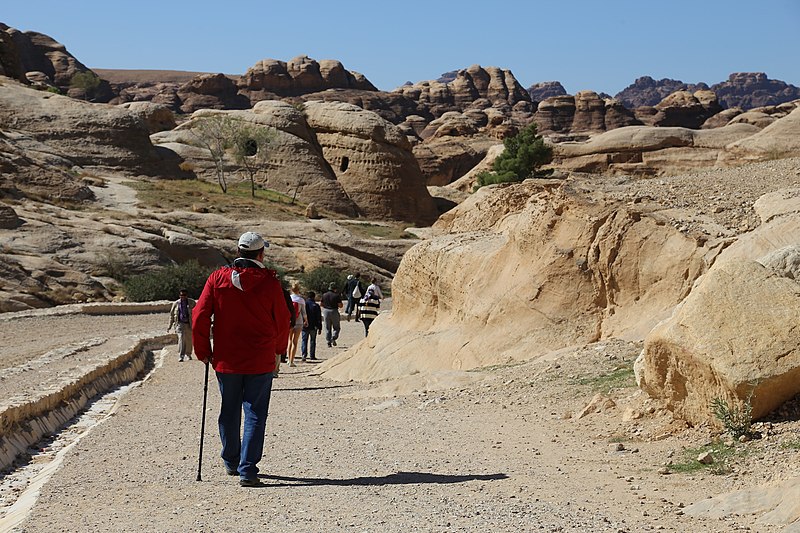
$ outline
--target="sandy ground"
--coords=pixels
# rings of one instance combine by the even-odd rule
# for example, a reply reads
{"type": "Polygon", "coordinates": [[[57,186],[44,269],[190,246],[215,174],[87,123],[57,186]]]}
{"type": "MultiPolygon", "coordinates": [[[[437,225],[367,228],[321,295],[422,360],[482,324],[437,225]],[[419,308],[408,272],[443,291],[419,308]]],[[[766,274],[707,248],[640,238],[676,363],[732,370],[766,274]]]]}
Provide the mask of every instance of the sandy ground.
{"type": "MultiPolygon", "coordinates": [[[[198,361],[179,363],[173,346],[164,351],[163,362],[145,383],[122,396],[115,412],[78,441],[45,486],[28,519],[14,530],[27,532],[186,531],[377,531],[540,531],[605,532],[674,531],[686,532],[779,531],[778,527],[754,526],[755,517],[696,518],[685,515],[683,507],[712,495],[798,474],[798,450],[784,450],[776,439],[797,435],[796,421],[762,425],[765,436],[718,475],[707,469],[692,473],[659,473],[666,463],[680,460],[684,447],[704,444],[713,433],[703,428],[687,431],[642,398],[636,389],[625,382],[607,394],[616,404],[579,418],[579,414],[597,392],[591,381],[628,365],[641,347],[636,344],[611,341],[561,352],[523,365],[488,368],[470,375],[475,381],[452,389],[379,397],[373,385],[333,382],[312,374],[318,365],[300,362],[295,369],[284,365],[274,385],[262,471],[264,488],[243,488],[224,472],[216,428],[219,394],[211,378],[201,482],[196,482],[204,368],[198,361]],[[643,410],[640,419],[622,422],[627,405],[643,410]]],[[[326,360],[364,338],[361,324],[344,322],[339,347],[320,346],[318,355],[326,360]]],[[[27,323],[26,332],[44,328],[56,335],[61,327],[58,316],[27,323]]],[[[165,327],[165,315],[150,315],[143,327],[156,330],[165,327]]],[[[97,317],[92,327],[108,327],[107,317],[97,317]]]]}

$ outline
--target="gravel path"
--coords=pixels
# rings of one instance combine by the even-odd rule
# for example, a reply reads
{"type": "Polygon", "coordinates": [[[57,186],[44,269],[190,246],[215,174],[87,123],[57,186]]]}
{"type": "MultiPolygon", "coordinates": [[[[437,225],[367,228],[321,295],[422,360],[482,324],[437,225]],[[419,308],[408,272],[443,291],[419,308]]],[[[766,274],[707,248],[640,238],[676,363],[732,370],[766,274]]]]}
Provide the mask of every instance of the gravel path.
{"type": "MultiPolygon", "coordinates": [[[[24,532],[189,531],[365,531],[388,532],[427,531],[553,531],[584,532],[693,531],[778,531],[752,527],[752,517],[705,520],[682,515],[681,506],[754,482],[754,466],[743,467],[744,475],[659,475],[658,468],[680,447],[707,437],[707,433],[668,432],[669,418],[657,412],[635,423],[622,424],[620,411],[626,401],[640,405],[642,400],[630,386],[613,393],[621,407],[579,418],[577,414],[595,393],[577,379],[583,375],[601,375],[634,356],[640,346],[620,342],[600,344],[560,357],[557,362],[542,360],[519,366],[487,369],[484,381],[457,389],[387,398],[343,398],[370,389],[364,384],[332,382],[313,375],[313,363],[284,368],[275,384],[267,431],[267,453],[261,464],[266,488],[239,488],[237,478],[227,476],[221,463],[215,422],[219,398],[213,378],[210,386],[202,482],[196,482],[198,443],[204,366],[196,361],[179,363],[174,348],[167,349],[164,361],[145,383],[123,396],[116,411],[69,450],[59,471],[45,484],[28,520],[15,530],[24,532]]],[[[362,339],[361,324],[345,322],[338,348],[321,347],[319,353],[325,360],[362,339]]],[[[163,317],[152,315],[154,328],[163,317]]],[[[106,317],[94,317],[100,327],[106,317]]]]}

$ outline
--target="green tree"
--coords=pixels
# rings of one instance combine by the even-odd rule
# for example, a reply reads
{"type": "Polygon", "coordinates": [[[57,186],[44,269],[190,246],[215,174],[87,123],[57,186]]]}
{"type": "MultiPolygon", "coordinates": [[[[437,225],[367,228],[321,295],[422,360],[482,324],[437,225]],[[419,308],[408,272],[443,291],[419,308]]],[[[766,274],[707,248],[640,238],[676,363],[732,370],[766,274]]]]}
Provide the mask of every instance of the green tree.
{"type": "Polygon", "coordinates": [[[552,148],[546,145],[542,137],[537,134],[536,123],[531,123],[515,136],[505,139],[504,143],[505,151],[494,161],[491,172],[482,172],[478,174],[475,190],[483,186],[495,183],[516,182],[535,176],[538,169],[552,160],[552,148]]]}
{"type": "Polygon", "coordinates": [[[83,90],[86,100],[90,101],[94,101],[100,88],[102,81],[100,77],[96,75],[93,71],[88,70],[76,72],[70,79],[70,88],[83,90]]]}

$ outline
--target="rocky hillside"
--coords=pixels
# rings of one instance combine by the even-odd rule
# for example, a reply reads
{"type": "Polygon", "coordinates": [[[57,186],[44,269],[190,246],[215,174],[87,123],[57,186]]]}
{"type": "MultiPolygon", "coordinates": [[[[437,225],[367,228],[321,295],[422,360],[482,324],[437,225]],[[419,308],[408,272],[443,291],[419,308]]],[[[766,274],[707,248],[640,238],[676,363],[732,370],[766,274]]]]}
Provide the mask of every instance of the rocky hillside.
{"type": "Polygon", "coordinates": [[[655,106],[665,98],[676,91],[695,92],[699,90],[712,90],[723,108],[732,108],[736,107],[746,110],[758,107],[772,106],[800,98],[800,88],[782,81],[769,79],[765,73],[759,72],[750,73],[732,73],[727,80],[710,86],[705,83],[689,84],[678,80],[668,79],[655,80],[648,76],[639,77],[635,82],[616,94],[615,98],[630,109],[646,106],[655,106]]]}

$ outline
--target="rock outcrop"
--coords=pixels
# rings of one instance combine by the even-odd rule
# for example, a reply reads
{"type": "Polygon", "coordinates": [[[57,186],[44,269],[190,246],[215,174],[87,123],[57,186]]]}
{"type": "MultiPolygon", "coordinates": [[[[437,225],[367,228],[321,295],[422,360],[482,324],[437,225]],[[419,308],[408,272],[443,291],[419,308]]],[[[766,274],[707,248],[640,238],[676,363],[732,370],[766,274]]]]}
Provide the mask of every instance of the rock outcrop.
{"type": "MultiPolygon", "coordinates": [[[[0,22],[0,31],[2,35],[3,50],[0,54],[0,62],[7,75],[23,82],[27,82],[27,73],[36,73],[31,76],[47,85],[58,88],[62,93],[79,98],[86,98],[82,88],[73,85],[73,77],[77,74],[82,73],[95,74],[66,50],[65,46],[46,35],[36,32],[21,32],[0,22]]],[[[91,99],[97,102],[108,102],[113,96],[109,83],[101,80],[92,90],[91,99]]]]}
{"type": "Polygon", "coordinates": [[[596,93],[592,91],[581,91],[574,96],[568,95],[551,97],[540,102],[534,119],[540,133],[558,133],[562,134],[579,133],[595,133],[632,125],[641,124],[634,114],[621,105],[619,101],[611,99],[603,99],[596,93]]]}
{"type": "Polygon", "coordinates": [[[683,91],[694,92],[698,90],[706,90],[710,88],[704,83],[694,84],[687,84],[679,80],[669,79],[665,78],[657,81],[649,76],[644,76],[635,80],[635,82],[616,94],[615,98],[628,108],[633,109],[645,106],[654,106],[670,95],[678,91],[683,91]]]}
{"type": "Polygon", "coordinates": [[[437,118],[448,112],[462,112],[477,100],[484,99],[488,101],[490,106],[509,106],[522,112],[531,112],[531,98],[509,70],[495,67],[482,67],[478,65],[473,65],[466,69],[459,70],[452,81],[444,83],[437,81],[426,81],[400,87],[393,91],[425,106],[433,117],[437,118]],[[516,107],[521,102],[522,108],[516,107]]]}
{"type": "Polygon", "coordinates": [[[634,367],[641,387],[652,396],[664,400],[676,415],[693,423],[713,420],[710,401],[717,397],[737,408],[747,401],[751,401],[753,419],[763,416],[800,392],[800,342],[792,332],[800,313],[800,284],[796,281],[800,237],[800,201],[795,188],[765,194],[754,205],[762,223],[756,230],[743,235],[721,253],[708,273],[699,280],[692,292],[667,320],[657,326],[645,339],[645,347],[634,367]]]}
{"type": "Polygon", "coordinates": [[[581,193],[559,181],[528,180],[518,185],[484,187],[446,215],[433,227],[446,233],[416,245],[405,255],[393,283],[393,313],[374,322],[365,341],[323,366],[326,376],[335,379],[373,381],[421,372],[454,369],[466,370],[480,366],[529,359],[551,350],[612,336],[639,339],[689,293],[694,279],[700,275],[720,249],[711,240],[702,245],[659,220],[659,215],[636,210],[581,193]],[[656,260],[668,249],[671,261],[656,260]]]}
{"type": "Polygon", "coordinates": [[[641,110],[636,110],[636,117],[643,123],[647,125],[666,127],[675,126],[696,129],[700,128],[705,121],[722,110],[713,91],[701,90],[693,93],[686,91],[678,91],[671,94],[658,103],[653,109],[647,108],[641,110]]]}
{"type": "Polygon", "coordinates": [[[794,100],[800,99],[800,88],[782,81],[769,79],[765,73],[759,72],[744,72],[742,73],[732,73],[726,81],[712,85],[711,90],[715,92],[721,105],[726,108],[739,107],[746,110],[758,107],[773,106],[794,100]]]}
{"type": "MultiPolygon", "coordinates": [[[[268,158],[261,163],[266,171],[256,176],[257,184],[298,198],[302,202],[315,203],[320,209],[349,216],[357,216],[358,208],[337,180],[331,166],[324,158],[314,132],[307,123],[301,111],[295,107],[280,101],[273,100],[260,102],[251,110],[231,111],[202,110],[194,113],[191,118],[172,131],[162,132],[151,136],[156,145],[170,149],[177,153],[192,165],[196,174],[202,178],[212,181],[216,180],[214,162],[209,152],[199,147],[197,134],[192,132],[199,122],[217,115],[223,115],[271,130],[276,134],[270,145],[268,158]]],[[[237,174],[241,169],[233,159],[226,157],[224,164],[231,179],[243,179],[237,174]]]]}
{"type": "Polygon", "coordinates": [[[527,90],[533,102],[540,102],[548,98],[567,95],[567,91],[559,81],[547,81],[543,82],[537,83],[529,87],[527,90]]]}
{"type": "Polygon", "coordinates": [[[40,158],[46,154],[49,162],[65,171],[75,166],[108,167],[139,174],[170,176],[179,175],[178,160],[174,153],[158,150],[150,143],[148,127],[138,115],[125,109],[103,104],[92,104],[47,92],[35,90],[12,81],[0,83],[0,120],[13,135],[7,134],[6,141],[14,143],[21,151],[42,152],[36,156],[40,158]]]}
{"type": "Polygon", "coordinates": [[[694,130],[686,128],[637,126],[619,128],[596,136],[586,142],[554,144],[554,165],[571,170],[591,172],[615,172],[652,174],[703,167],[714,166],[727,145],[755,134],[760,129],[748,124],[735,124],[726,127],[706,130],[694,130]]]}
{"type": "Polygon", "coordinates": [[[239,94],[236,82],[223,74],[210,74],[197,77],[179,87],[175,93],[180,102],[180,112],[189,114],[200,109],[247,109],[251,107],[251,102],[246,96],[239,94]]]}
{"type": "Polygon", "coordinates": [[[760,131],[753,135],[731,143],[721,155],[721,160],[728,164],[734,164],[745,161],[757,161],[794,156],[800,153],[800,101],[793,102],[797,107],[789,114],[773,122],[760,131]]]}
{"type": "Polygon", "coordinates": [[[248,69],[238,82],[240,93],[249,98],[251,105],[262,100],[304,95],[334,88],[374,91],[378,90],[363,75],[346,70],[340,62],[335,60],[322,60],[318,62],[306,56],[299,56],[287,62],[273,59],[264,59],[248,69]]]}
{"type": "Polygon", "coordinates": [[[326,160],[331,164],[338,181],[363,214],[373,218],[390,218],[428,225],[436,219],[438,212],[425,186],[425,182],[406,135],[398,128],[375,114],[345,103],[306,102],[305,113],[309,125],[315,132],[326,160]]]}

